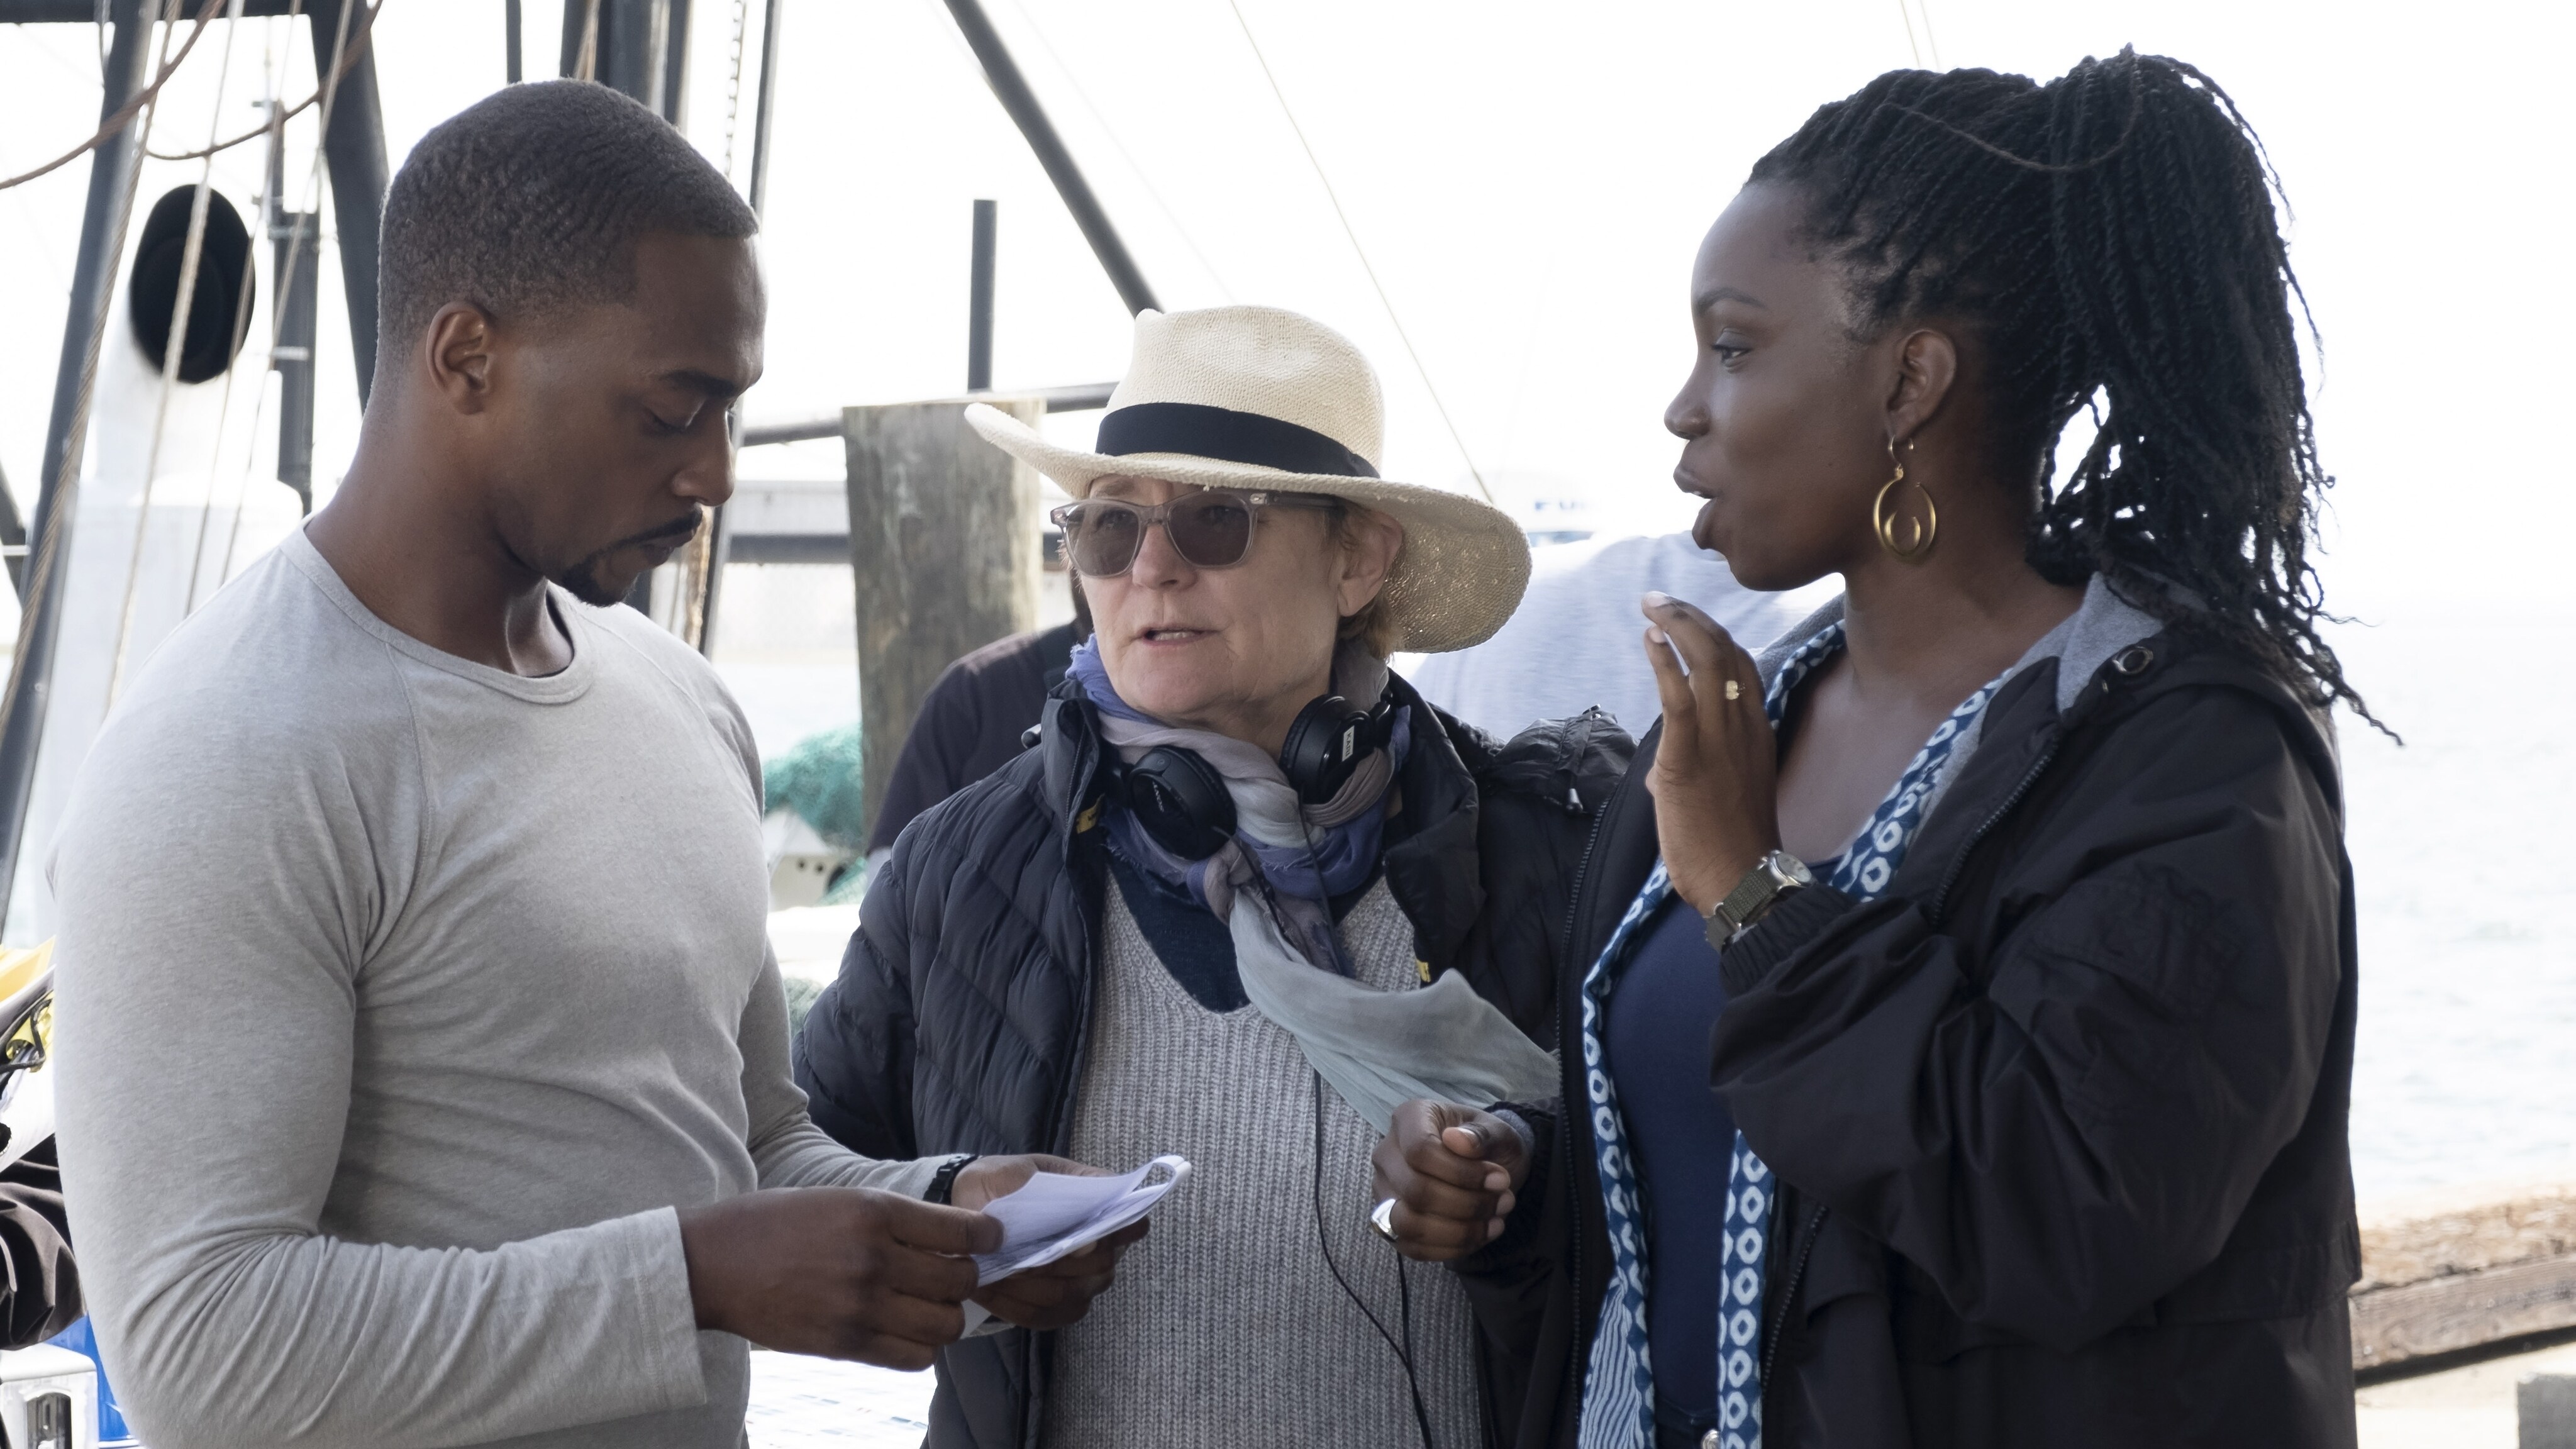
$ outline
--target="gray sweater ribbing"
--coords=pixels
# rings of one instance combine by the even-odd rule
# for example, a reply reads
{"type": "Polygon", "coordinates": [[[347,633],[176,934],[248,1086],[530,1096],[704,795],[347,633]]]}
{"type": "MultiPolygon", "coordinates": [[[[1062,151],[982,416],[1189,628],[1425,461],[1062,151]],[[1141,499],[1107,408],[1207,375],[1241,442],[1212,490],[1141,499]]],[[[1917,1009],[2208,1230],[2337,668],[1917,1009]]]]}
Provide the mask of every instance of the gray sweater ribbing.
{"type": "MultiPolygon", "coordinates": [[[[1419,1439],[1403,1366],[1329,1271],[1316,1234],[1315,1077],[1290,1036],[1249,1007],[1218,1015],[1196,1003],[1160,963],[1114,886],[1108,892],[1090,1049],[1079,1084],[1070,1149],[1073,1157],[1121,1171],[1159,1152],[1179,1152],[1195,1164],[1193,1178],[1158,1209],[1150,1235],[1122,1261],[1119,1285],[1059,1337],[1043,1432],[1051,1449],[1214,1449],[1258,1445],[1416,1445],[1419,1439]]],[[[1326,1088],[1321,1217],[1334,1263],[1390,1334],[1405,1338],[1396,1252],[1367,1229],[1374,1130],[1326,1088]]],[[[1411,1303],[1411,1354],[1439,1449],[1469,1449],[1480,1442],[1472,1359],[1473,1324],[1464,1294],[1445,1269],[1404,1265],[1411,1303]]],[[[1346,916],[1339,931],[1364,983],[1388,991],[1416,985],[1411,926],[1381,881],[1346,916]]]]}

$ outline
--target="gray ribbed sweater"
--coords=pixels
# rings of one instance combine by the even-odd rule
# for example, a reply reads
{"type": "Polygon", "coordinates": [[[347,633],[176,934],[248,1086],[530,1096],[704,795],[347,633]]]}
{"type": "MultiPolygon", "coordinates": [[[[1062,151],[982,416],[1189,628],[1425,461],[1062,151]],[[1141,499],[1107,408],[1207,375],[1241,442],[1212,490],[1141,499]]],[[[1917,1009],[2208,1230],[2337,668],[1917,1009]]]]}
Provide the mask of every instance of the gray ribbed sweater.
{"type": "MultiPolygon", "coordinates": [[[[1318,1244],[1314,1111],[1318,1082],[1290,1036],[1249,1007],[1218,1015],[1197,1004],[1160,963],[1113,885],[1107,898],[1091,1044],[1078,1089],[1070,1151],[1075,1158],[1121,1171],[1161,1152],[1179,1152],[1194,1164],[1193,1178],[1157,1210],[1150,1236],[1122,1261],[1118,1286],[1059,1337],[1043,1435],[1051,1449],[1228,1449],[1232,1446],[1418,1445],[1405,1374],[1394,1352],[1335,1281],[1318,1244]]],[[[1321,1217],[1335,1265],[1391,1334],[1404,1338],[1396,1252],[1367,1229],[1374,1130],[1326,1088],[1321,1217]]],[[[1480,1442],[1472,1363],[1472,1319],[1463,1292],[1444,1268],[1404,1265],[1410,1291],[1412,1356],[1439,1449],[1471,1449],[1480,1442]]],[[[1417,985],[1411,926],[1380,881],[1350,912],[1339,929],[1364,983],[1390,991],[1417,985]]]]}

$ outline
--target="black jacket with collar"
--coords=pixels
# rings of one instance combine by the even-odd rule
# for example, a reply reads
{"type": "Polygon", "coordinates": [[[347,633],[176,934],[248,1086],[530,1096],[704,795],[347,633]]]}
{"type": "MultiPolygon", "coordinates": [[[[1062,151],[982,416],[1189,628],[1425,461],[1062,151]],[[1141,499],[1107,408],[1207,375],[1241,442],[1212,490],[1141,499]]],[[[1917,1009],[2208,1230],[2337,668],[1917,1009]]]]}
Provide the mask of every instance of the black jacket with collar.
{"type": "MultiPolygon", "coordinates": [[[[1821,886],[1792,896],[1721,958],[1728,999],[1714,1034],[1712,1084],[1781,1181],[1767,1307],[1764,1442],[1771,1448],[2239,1445],[2350,1446],[2355,1438],[2346,1295],[2359,1263],[2346,1133],[2356,1000],[2354,906],[2334,748],[2321,723],[2272,677],[2242,659],[2167,631],[2112,657],[2060,712],[2054,659],[2018,674],[1987,708],[1980,741],[1880,899],[1863,905],[1821,886]]],[[[1608,1262],[1591,1137],[1580,1110],[1552,1126],[1509,1232],[1463,1270],[1487,1333],[1518,1365],[1520,1449],[1570,1445],[1608,1262]]],[[[1601,823],[1568,923],[1560,1017],[1657,856],[1653,807],[1642,786],[1659,734],[1651,731],[1601,823]]],[[[1586,1100],[1569,1065],[1566,1101],[1586,1100]]]]}
{"type": "MultiPolygon", "coordinates": [[[[885,1159],[953,1153],[1064,1152],[1087,1039],[1108,866],[1099,815],[1105,758],[1090,710],[1068,683],[1049,701],[1040,744],[995,774],[937,805],[904,831],[870,886],[838,979],[817,1001],[794,1048],[794,1070],[816,1124],[853,1150],[885,1159]]],[[[1555,951],[1594,812],[1619,783],[1632,743],[1599,712],[1535,726],[1504,745],[1436,711],[1398,677],[1390,686],[1411,715],[1413,744],[1397,780],[1401,808],[1388,822],[1381,862],[1390,892],[1414,927],[1416,953],[1434,974],[1455,969],[1543,1046],[1554,1046],[1555,951]]],[[[1036,1444],[1052,1336],[1011,1330],[944,1349],[927,1443],[934,1449],[1015,1449],[1036,1444]]],[[[1489,1421],[1512,1380],[1487,1343],[1478,1359],[1505,1377],[1484,1376],[1489,1421]]]]}

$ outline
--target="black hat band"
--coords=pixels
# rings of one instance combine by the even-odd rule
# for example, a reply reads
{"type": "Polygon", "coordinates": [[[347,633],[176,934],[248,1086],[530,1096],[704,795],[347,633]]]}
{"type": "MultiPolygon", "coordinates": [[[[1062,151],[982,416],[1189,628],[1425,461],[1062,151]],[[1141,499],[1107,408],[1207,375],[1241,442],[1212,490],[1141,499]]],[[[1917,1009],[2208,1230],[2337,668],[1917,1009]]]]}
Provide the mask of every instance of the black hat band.
{"type": "Polygon", "coordinates": [[[1364,458],[1322,432],[1264,415],[1199,404],[1159,402],[1133,404],[1107,412],[1100,423],[1094,451],[1111,457],[1147,453],[1184,454],[1305,474],[1378,478],[1377,469],[1364,458]]]}

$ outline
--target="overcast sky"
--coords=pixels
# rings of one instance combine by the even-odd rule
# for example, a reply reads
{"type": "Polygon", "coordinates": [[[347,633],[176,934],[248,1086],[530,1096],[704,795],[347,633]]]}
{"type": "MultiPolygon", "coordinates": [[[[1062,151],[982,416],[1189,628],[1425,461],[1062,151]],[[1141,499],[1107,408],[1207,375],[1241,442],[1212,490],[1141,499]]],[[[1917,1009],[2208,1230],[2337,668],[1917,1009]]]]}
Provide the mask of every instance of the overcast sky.
{"type": "MultiPolygon", "coordinates": [[[[1468,459],[1506,490],[1584,496],[1614,525],[1679,526],[1661,409],[1691,359],[1683,287],[1694,243],[1760,151],[1877,72],[1917,61],[2051,74],[2127,43],[2189,59],[2225,84],[2265,136],[2294,206],[2293,254],[2325,338],[2316,402],[2325,459],[2340,480],[2325,572],[2330,591],[2367,612],[2558,600],[2569,469],[2554,362],[2568,333],[2568,9],[2559,6],[1944,0],[1876,0],[1571,6],[1438,0],[1238,0],[1421,360],[1415,368],[1226,0],[987,0],[991,11],[1167,307],[1259,300],[1308,311],[1358,338],[1387,383],[1390,475],[1465,488],[1468,459]]],[[[1001,202],[997,382],[1039,386],[1114,378],[1128,346],[1126,313],[976,71],[939,0],[788,0],[765,255],[773,292],[768,379],[748,403],[753,419],[950,393],[962,385],[970,200],[1001,202]]],[[[0,471],[31,502],[86,174],[77,165],[0,196],[0,270],[13,346],[0,355],[0,471]]],[[[421,131],[504,81],[502,0],[388,0],[379,33],[389,146],[396,164],[421,131]]],[[[0,27],[0,175],[76,142],[96,120],[95,35],[85,26],[0,27]]],[[[697,0],[687,131],[723,160],[733,3],[697,0]]],[[[251,126],[269,45],[291,60],[280,91],[298,99],[312,87],[307,44],[275,22],[248,22],[235,42],[222,130],[251,126]]],[[[354,439],[356,408],[335,271],[325,273],[319,474],[334,475],[354,439]]],[[[201,145],[214,124],[218,38],[210,36],[161,109],[155,146],[201,145]]],[[[746,475],[836,470],[834,445],[747,453],[746,475]]],[[[552,73],[561,0],[528,0],[531,72],[552,73]]],[[[217,184],[247,210],[258,148],[245,146],[217,168],[217,184]]],[[[143,196],[195,180],[194,165],[152,163],[143,196]]],[[[748,175],[749,99],[735,140],[735,171],[748,175]]]]}

